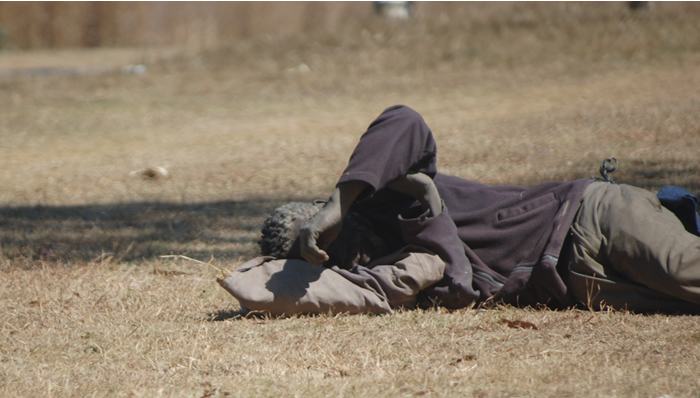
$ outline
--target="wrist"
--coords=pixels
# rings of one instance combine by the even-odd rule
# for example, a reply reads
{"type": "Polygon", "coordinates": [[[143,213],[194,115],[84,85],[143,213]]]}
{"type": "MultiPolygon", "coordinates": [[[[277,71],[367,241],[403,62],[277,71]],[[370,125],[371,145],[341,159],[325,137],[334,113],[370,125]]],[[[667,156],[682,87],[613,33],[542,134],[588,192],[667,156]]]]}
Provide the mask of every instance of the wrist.
{"type": "Polygon", "coordinates": [[[441,199],[438,191],[432,179],[428,176],[422,173],[408,174],[390,183],[388,187],[399,192],[407,194],[413,197],[420,202],[424,211],[429,211],[434,216],[439,215],[442,211],[441,199]]]}
{"type": "Polygon", "coordinates": [[[329,198],[329,203],[333,202],[333,206],[338,206],[343,217],[344,216],[360,194],[367,188],[368,184],[361,181],[346,181],[338,185],[329,198]]]}

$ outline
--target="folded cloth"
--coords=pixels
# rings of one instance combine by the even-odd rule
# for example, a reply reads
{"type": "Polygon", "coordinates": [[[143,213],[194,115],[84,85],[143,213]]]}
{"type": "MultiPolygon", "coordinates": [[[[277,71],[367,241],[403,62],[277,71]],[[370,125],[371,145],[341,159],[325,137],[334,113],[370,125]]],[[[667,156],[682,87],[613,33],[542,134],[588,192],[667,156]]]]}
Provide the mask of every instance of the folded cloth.
{"type": "Polygon", "coordinates": [[[697,213],[698,197],[689,192],[681,187],[668,185],[663,187],[657,194],[657,197],[663,206],[672,211],[682,223],[687,231],[700,237],[700,218],[697,213]]]}
{"type": "Polygon", "coordinates": [[[222,287],[239,300],[243,311],[262,311],[274,316],[304,314],[341,313],[356,314],[360,313],[391,314],[392,308],[403,307],[414,308],[420,291],[442,279],[445,266],[443,261],[435,254],[403,251],[381,259],[383,263],[369,268],[358,266],[351,270],[318,267],[301,260],[288,260],[265,257],[254,258],[218,281],[222,287]]]}
{"type": "Polygon", "coordinates": [[[370,289],[362,289],[333,270],[315,266],[301,260],[283,260],[265,256],[250,260],[218,282],[222,287],[239,300],[243,311],[249,310],[265,312],[275,316],[303,314],[318,314],[331,312],[338,313],[343,312],[353,314],[366,312],[380,314],[392,313],[392,311],[385,297],[370,289]]]}

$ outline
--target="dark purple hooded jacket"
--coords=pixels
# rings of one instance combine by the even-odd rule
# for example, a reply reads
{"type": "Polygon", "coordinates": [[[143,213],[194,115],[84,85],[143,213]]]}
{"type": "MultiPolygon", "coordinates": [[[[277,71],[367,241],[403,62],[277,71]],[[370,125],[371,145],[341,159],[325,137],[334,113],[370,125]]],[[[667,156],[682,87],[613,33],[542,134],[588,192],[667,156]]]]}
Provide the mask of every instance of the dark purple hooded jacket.
{"type": "Polygon", "coordinates": [[[370,185],[352,208],[371,221],[374,229],[395,249],[407,244],[420,245],[439,255],[446,263],[445,277],[442,281],[424,291],[421,296],[423,302],[436,302],[448,308],[462,308],[488,300],[523,306],[547,305],[553,308],[563,308],[574,303],[557,271],[561,250],[590,179],[567,182],[548,182],[529,188],[514,186],[490,186],[438,173],[436,166],[436,144],[431,131],[418,113],[405,106],[395,106],[385,110],[369,127],[360,140],[338,182],[362,181],[370,185]],[[414,199],[387,188],[387,184],[410,172],[422,172],[432,177],[444,203],[444,212],[435,218],[422,216],[420,206],[414,199]]]}

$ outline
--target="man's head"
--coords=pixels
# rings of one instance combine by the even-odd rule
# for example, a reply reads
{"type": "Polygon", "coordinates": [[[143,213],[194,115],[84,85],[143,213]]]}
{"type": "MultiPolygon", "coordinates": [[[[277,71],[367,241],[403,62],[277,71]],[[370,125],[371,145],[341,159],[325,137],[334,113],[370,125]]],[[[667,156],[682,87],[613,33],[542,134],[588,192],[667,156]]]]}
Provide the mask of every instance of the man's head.
{"type": "Polygon", "coordinates": [[[295,202],[291,202],[275,209],[273,213],[264,221],[261,232],[262,236],[258,242],[262,255],[267,256],[271,256],[282,259],[301,258],[298,243],[299,229],[319,211],[319,207],[311,203],[295,202]]]}
{"type": "MultiPolygon", "coordinates": [[[[265,221],[261,232],[262,236],[258,243],[262,254],[287,259],[301,259],[298,239],[300,228],[317,213],[321,206],[309,203],[293,202],[277,208],[265,221]]],[[[369,222],[357,213],[350,212],[344,217],[342,229],[338,237],[330,246],[325,249],[330,258],[326,265],[337,265],[342,268],[349,269],[356,265],[368,265],[372,260],[388,253],[383,240],[372,231],[369,222]]]]}

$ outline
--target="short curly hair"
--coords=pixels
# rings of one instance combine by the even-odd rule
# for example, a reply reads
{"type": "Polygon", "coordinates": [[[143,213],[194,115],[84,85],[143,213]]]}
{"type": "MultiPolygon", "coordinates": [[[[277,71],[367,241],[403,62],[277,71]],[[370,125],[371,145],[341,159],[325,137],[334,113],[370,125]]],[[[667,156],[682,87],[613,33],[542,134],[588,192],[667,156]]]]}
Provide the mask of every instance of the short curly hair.
{"type": "Polygon", "coordinates": [[[261,239],[257,242],[260,247],[260,251],[263,256],[272,256],[279,259],[286,258],[300,258],[299,254],[294,255],[291,251],[297,238],[299,229],[302,226],[319,211],[319,207],[313,204],[304,202],[291,202],[275,209],[271,215],[264,221],[261,233],[261,239]]]}
{"type": "MultiPolygon", "coordinates": [[[[388,250],[383,239],[372,230],[371,225],[366,219],[357,213],[350,211],[345,216],[342,229],[338,237],[326,250],[331,259],[325,264],[329,266],[336,265],[344,269],[350,269],[357,265],[367,266],[375,259],[388,254],[388,250]]],[[[277,208],[265,221],[261,232],[262,236],[258,243],[260,247],[261,254],[278,258],[301,258],[299,253],[293,252],[300,228],[320,210],[319,206],[310,203],[292,202],[277,208]]]]}

